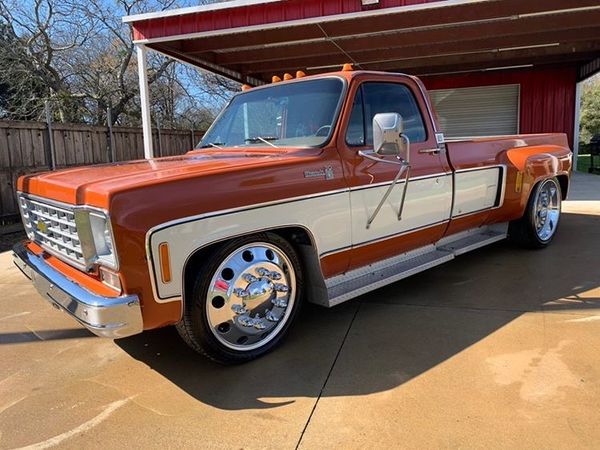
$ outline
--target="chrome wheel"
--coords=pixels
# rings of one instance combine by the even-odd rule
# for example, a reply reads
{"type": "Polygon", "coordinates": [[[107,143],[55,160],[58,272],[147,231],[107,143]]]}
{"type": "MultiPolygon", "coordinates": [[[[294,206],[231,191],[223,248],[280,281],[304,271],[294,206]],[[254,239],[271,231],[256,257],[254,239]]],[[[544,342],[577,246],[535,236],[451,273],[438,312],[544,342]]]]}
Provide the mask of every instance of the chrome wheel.
{"type": "Polygon", "coordinates": [[[554,179],[549,179],[544,181],[537,192],[536,197],[534,202],[535,208],[533,217],[536,234],[541,241],[547,241],[551,239],[555,232],[558,224],[561,208],[560,195],[560,190],[554,179]]]}
{"type": "Polygon", "coordinates": [[[239,351],[250,351],[262,347],[276,337],[288,320],[296,299],[296,278],[292,262],[281,249],[271,244],[263,242],[257,242],[242,246],[227,256],[214,273],[209,284],[206,302],[206,314],[210,330],[221,344],[231,349],[239,351]]]}

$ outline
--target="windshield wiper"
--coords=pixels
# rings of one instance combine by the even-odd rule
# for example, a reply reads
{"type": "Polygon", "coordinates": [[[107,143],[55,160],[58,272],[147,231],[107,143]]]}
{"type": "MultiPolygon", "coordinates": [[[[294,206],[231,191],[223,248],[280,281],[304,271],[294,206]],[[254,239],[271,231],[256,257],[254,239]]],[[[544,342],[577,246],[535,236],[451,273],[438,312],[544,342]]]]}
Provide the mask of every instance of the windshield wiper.
{"type": "Polygon", "coordinates": [[[280,138],[273,136],[265,136],[263,137],[259,136],[255,136],[257,137],[249,138],[245,139],[245,142],[253,143],[262,142],[275,148],[279,148],[278,146],[268,141],[274,140],[278,140],[280,138]]]}
{"type": "Polygon", "coordinates": [[[221,149],[224,144],[225,146],[225,143],[219,142],[211,142],[198,147],[201,148],[207,148],[212,147],[216,148],[221,149]]]}

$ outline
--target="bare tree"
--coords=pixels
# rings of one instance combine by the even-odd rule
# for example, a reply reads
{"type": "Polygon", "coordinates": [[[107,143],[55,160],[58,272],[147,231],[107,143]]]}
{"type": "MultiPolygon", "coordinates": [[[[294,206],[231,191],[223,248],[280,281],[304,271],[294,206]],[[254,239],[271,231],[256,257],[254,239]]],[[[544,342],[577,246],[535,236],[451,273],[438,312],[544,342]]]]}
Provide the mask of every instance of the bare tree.
{"type": "MultiPolygon", "coordinates": [[[[137,63],[130,25],[121,23],[121,16],[172,8],[199,1],[184,0],[33,0],[33,8],[23,5],[22,0],[0,0],[0,115],[11,118],[31,119],[41,116],[45,99],[52,99],[59,120],[106,124],[106,109],[111,107],[113,124],[138,125],[140,121],[137,63]]],[[[237,84],[218,76],[185,66],[155,52],[149,52],[149,83],[152,87],[152,112],[156,119],[169,126],[193,126],[197,123],[205,125],[237,88],[237,84]]]]}
{"type": "MultiPolygon", "coordinates": [[[[73,5],[52,0],[34,0],[32,6],[16,0],[0,0],[0,16],[3,21],[3,31],[6,45],[2,49],[9,62],[16,65],[5,67],[3,73],[9,83],[17,83],[17,89],[25,88],[30,84],[26,80],[36,79],[41,83],[46,98],[59,100],[57,111],[62,121],[73,121],[78,119],[77,95],[73,94],[69,87],[69,73],[58,69],[70,56],[71,52],[85,44],[94,29],[94,24],[88,20],[75,20],[73,5]]],[[[32,104],[40,100],[33,97],[29,99],[32,104]]]]}

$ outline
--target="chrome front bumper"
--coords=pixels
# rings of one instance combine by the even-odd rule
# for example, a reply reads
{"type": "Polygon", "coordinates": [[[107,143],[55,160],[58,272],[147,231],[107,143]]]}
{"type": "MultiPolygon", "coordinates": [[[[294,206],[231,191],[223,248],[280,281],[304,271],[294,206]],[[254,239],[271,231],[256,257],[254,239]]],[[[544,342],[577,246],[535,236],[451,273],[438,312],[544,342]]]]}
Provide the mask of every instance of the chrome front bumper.
{"type": "Polygon", "coordinates": [[[22,242],[13,247],[13,260],[16,266],[32,281],[38,292],[54,306],[65,311],[93,333],[99,336],[111,338],[121,338],[143,332],[143,324],[140,303],[138,297],[134,295],[115,297],[105,297],[93,293],[67,278],[47,263],[44,258],[29,251],[22,242]]]}

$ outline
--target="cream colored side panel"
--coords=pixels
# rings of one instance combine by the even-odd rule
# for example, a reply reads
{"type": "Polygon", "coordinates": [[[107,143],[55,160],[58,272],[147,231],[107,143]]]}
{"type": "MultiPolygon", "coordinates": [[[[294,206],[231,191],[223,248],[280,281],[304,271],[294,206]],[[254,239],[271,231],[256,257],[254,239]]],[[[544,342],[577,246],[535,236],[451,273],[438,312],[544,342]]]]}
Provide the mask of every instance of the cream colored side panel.
{"type": "Polygon", "coordinates": [[[455,173],[455,200],[452,215],[453,217],[487,209],[494,207],[499,187],[500,166],[487,169],[459,172],[455,173]]]}
{"type": "Polygon", "coordinates": [[[334,194],[306,199],[241,211],[219,213],[206,217],[197,217],[178,224],[169,225],[151,234],[150,244],[151,254],[158,255],[158,245],[164,242],[169,243],[172,272],[172,282],[164,284],[157,273],[155,279],[155,288],[162,301],[177,300],[181,294],[183,269],[188,256],[198,249],[216,241],[262,230],[288,226],[302,226],[309,230],[314,237],[318,252],[322,254],[351,245],[350,209],[348,191],[334,194]]]}
{"type": "Polygon", "coordinates": [[[368,230],[366,226],[367,220],[374,211],[387,190],[388,186],[380,186],[375,188],[356,190],[351,193],[353,233],[353,241],[358,244],[441,222],[449,219],[452,202],[452,175],[441,175],[437,177],[409,181],[402,219],[398,221],[398,213],[404,184],[400,183],[395,187],[368,230]]]}

